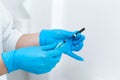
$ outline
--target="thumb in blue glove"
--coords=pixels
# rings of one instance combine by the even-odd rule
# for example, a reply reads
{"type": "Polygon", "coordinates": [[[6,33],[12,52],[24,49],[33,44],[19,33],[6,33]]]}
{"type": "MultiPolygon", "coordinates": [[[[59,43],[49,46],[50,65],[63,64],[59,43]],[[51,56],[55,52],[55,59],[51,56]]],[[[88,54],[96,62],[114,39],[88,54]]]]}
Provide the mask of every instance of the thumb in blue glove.
{"type": "Polygon", "coordinates": [[[41,74],[49,72],[53,69],[60,60],[61,58],[62,53],[62,49],[59,48],[55,49],[56,45],[56,43],[54,44],[43,46],[36,46],[23,48],[15,50],[8,52],[2,54],[2,58],[6,67],[8,71],[8,73],[18,70],[22,70],[33,73],[37,74],[41,74]]]}

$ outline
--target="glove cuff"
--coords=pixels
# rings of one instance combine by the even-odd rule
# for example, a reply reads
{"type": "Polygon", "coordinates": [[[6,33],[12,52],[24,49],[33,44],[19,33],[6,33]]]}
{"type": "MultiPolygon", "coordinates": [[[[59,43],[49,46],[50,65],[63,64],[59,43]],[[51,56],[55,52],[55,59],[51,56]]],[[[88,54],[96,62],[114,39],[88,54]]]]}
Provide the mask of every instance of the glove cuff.
{"type": "Polygon", "coordinates": [[[18,70],[18,68],[17,68],[15,63],[14,65],[14,57],[15,51],[9,51],[11,52],[3,53],[2,54],[2,58],[5,65],[8,71],[8,73],[18,70]]]}
{"type": "Polygon", "coordinates": [[[40,46],[45,45],[46,45],[48,40],[51,39],[50,36],[49,30],[42,30],[39,35],[39,39],[40,37],[39,41],[39,45],[42,45],[40,46]]]}

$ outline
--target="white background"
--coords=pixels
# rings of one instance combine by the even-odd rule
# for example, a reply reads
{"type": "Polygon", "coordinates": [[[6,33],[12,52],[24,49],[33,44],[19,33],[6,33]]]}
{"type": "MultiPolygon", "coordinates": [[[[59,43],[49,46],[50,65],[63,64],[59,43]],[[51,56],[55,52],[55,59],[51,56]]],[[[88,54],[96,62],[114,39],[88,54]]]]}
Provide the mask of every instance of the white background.
{"type": "MultiPolygon", "coordinates": [[[[80,29],[85,26],[86,30],[83,34],[85,34],[86,38],[84,48],[79,53],[79,55],[83,56],[85,60],[84,62],[80,62],[73,59],[65,55],[64,54],[61,61],[53,71],[48,75],[37,76],[33,75],[31,76],[27,76],[32,80],[81,80],[120,80],[120,49],[119,51],[120,45],[120,30],[120,0],[64,0],[62,11],[61,7],[56,7],[57,9],[54,8],[54,10],[58,10],[60,9],[62,12],[60,16],[60,14],[57,15],[62,17],[62,19],[60,18],[56,18],[59,24],[55,27],[60,29],[60,26],[65,29],[70,30],[75,30],[80,29]]],[[[53,4],[50,0],[32,0],[32,4],[31,23],[31,29],[30,27],[31,32],[38,32],[42,29],[46,28],[50,28],[55,25],[54,20],[56,19],[53,19],[57,14],[54,16],[52,12],[52,8],[53,4]]],[[[56,4],[58,4],[59,5],[60,4],[56,2],[56,4]]],[[[24,80],[26,80],[25,77],[24,80]]]]}
{"type": "Polygon", "coordinates": [[[64,56],[60,64],[52,74],[52,76],[51,80],[120,80],[120,41],[119,43],[120,39],[120,15],[120,1],[118,0],[64,0],[64,17],[63,22],[64,22],[63,26],[65,26],[64,28],[68,30],[75,30],[84,27],[86,28],[86,31],[82,34],[85,34],[86,38],[85,45],[82,51],[79,52],[79,54],[83,56],[85,59],[85,61],[83,62],[79,62],[64,56]]]}

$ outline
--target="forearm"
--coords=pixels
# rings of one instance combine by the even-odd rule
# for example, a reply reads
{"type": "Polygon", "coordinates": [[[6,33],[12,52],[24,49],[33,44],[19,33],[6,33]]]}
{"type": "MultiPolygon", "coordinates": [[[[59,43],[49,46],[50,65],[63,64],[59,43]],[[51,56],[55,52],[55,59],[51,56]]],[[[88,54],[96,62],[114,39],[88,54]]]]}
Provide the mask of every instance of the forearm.
{"type": "Polygon", "coordinates": [[[39,33],[34,33],[32,34],[25,34],[21,36],[19,40],[18,40],[16,45],[16,49],[29,46],[38,46],[39,44],[39,33]]]}
{"type": "Polygon", "coordinates": [[[7,70],[3,62],[1,55],[0,56],[0,76],[7,73],[7,70]]]}

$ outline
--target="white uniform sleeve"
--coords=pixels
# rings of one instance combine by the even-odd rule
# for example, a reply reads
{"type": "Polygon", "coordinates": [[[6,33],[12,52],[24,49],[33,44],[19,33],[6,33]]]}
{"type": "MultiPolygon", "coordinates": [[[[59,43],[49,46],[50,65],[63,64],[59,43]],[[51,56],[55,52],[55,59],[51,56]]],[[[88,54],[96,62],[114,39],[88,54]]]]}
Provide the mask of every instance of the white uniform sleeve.
{"type": "Polygon", "coordinates": [[[3,29],[2,28],[3,32],[2,30],[3,40],[2,39],[3,46],[3,50],[5,51],[14,50],[17,42],[18,40],[21,36],[22,35],[23,35],[21,32],[16,29],[13,25],[13,21],[11,16],[7,10],[8,9],[6,9],[2,6],[1,5],[2,9],[2,19],[3,23],[2,21],[3,29]]]}

